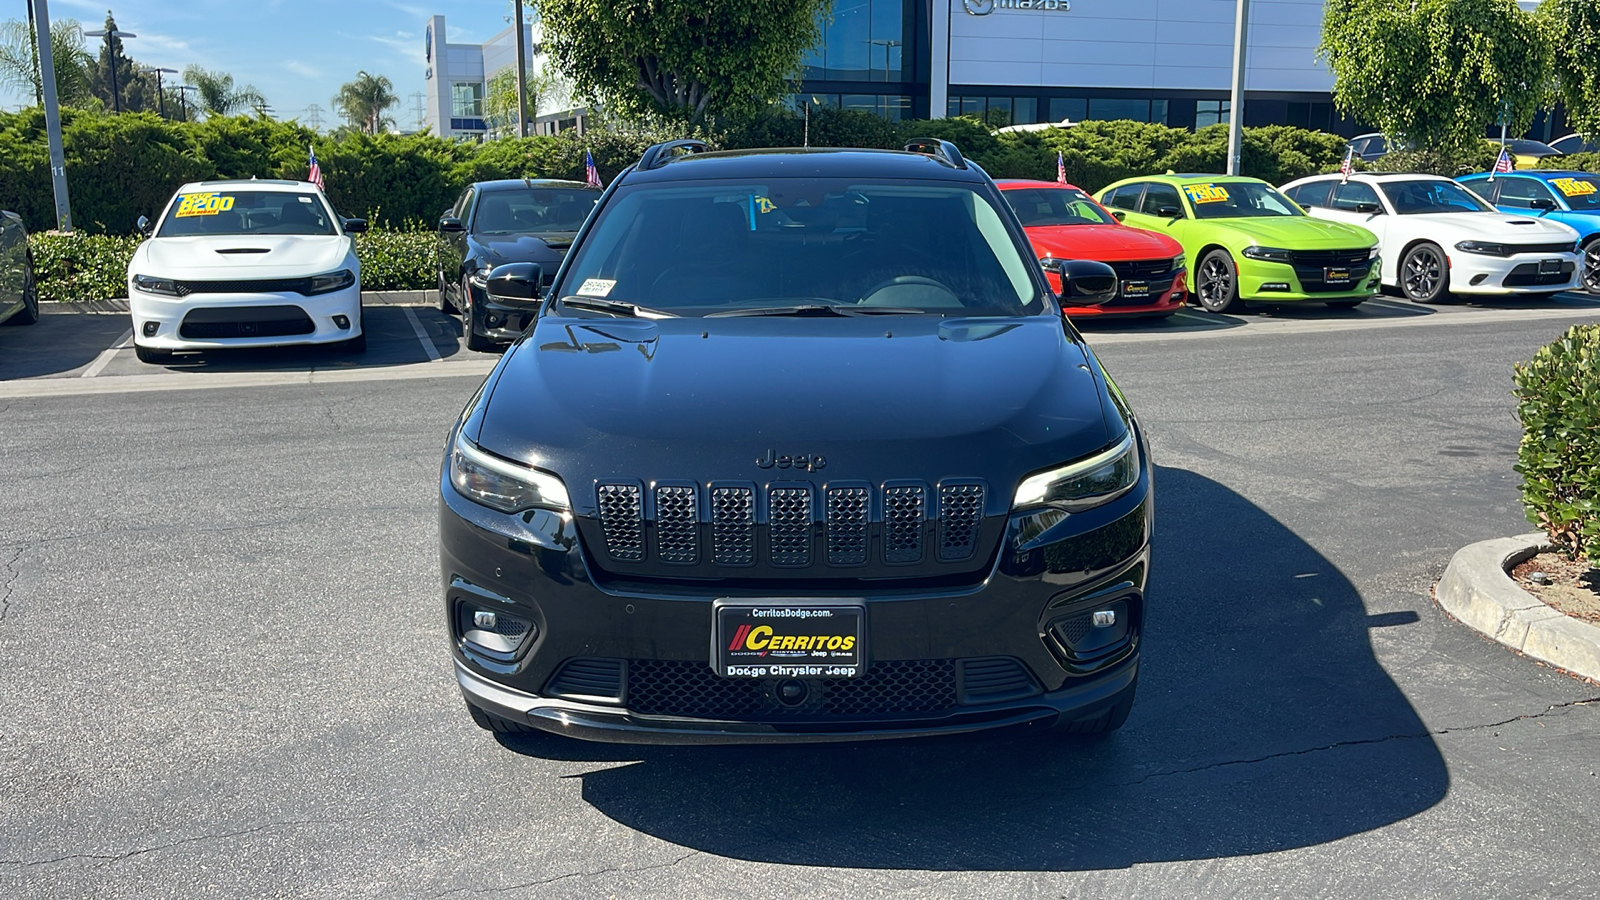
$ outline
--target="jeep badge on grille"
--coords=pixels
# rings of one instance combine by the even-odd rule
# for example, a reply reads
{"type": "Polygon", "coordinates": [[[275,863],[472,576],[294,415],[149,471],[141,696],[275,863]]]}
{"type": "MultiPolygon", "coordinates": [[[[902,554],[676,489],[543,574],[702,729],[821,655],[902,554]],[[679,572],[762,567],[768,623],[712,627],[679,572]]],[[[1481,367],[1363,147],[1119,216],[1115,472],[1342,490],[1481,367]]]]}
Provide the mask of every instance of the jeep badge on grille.
{"type": "Polygon", "coordinates": [[[759,467],[765,469],[776,467],[781,468],[793,468],[808,471],[816,471],[825,467],[826,461],[824,457],[820,455],[797,454],[792,456],[788,455],[775,455],[774,451],[769,449],[764,456],[758,457],[754,463],[759,467]]]}

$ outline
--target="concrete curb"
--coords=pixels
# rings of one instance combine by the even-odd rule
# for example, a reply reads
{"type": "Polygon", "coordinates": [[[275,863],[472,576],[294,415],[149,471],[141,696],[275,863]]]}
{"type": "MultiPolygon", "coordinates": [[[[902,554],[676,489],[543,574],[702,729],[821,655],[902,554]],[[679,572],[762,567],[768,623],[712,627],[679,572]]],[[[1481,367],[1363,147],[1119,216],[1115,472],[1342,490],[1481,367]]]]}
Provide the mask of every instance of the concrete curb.
{"type": "MultiPolygon", "coordinates": [[[[113,298],[104,300],[86,301],[45,302],[40,304],[41,312],[48,314],[124,314],[128,312],[128,298],[113,298]]],[[[362,302],[364,306],[432,306],[437,304],[437,289],[407,291],[363,291],[362,302]]]]}
{"type": "Polygon", "coordinates": [[[1600,626],[1568,617],[1518,587],[1508,573],[1509,568],[1551,547],[1544,534],[1536,533],[1516,537],[1491,540],[1469,545],[1456,552],[1434,592],[1440,605],[1461,622],[1515,650],[1588,679],[1600,680],[1600,626]]]}

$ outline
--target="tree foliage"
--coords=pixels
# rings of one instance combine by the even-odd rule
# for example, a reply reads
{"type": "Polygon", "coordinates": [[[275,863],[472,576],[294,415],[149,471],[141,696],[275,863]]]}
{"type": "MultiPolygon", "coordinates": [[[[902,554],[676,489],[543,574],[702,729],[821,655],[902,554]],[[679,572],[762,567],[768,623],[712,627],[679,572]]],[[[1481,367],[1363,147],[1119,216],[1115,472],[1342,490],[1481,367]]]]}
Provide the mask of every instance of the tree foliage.
{"type": "Polygon", "coordinates": [[[353,126],[370,135],[380,133],[396,121],[386,112],[400,101],[395,94],[392,81],[386,76],[372,74],[362,69],[353,80],[342,85],[338,93],[332,100],[335,111],[353,126]]]}
{"type": "Polygon", "coordinates": [[[692,122],[754,110],[782,95],[799,71],[802,57],[820,39],[818,16],[830,7],[832,0],[641,0],[620,3],[604,0],[541,0],[539,8],[547,50],[580,95],[596,97],[605,107],[621,115],[662,114],[674,120],[692,122]]]}
{"type": "MultiPolygon", "coordinates": [[[[183,72],[184,81],[195,88],[195,106],[208,117],[223,117],[237,115],[266,104],[265,96],[252,85],[236,86],[233,76],[227,72],[207,70],[197,65],[188,65],[183,72]]],[[[191,115],[195,110],[190,106],[191,115]]]]}
{"type": "Polygon", "coordinates": [[[1526,130],[1545,95],[1550,49],[1537,19],[1521,10],[1515,0],[1417,0],[1407,3],[1390,0],[1327,0],[1319,55],[1335,75],[1334,101],[1341,111],[1373,126],[1392,138],[1419,148],[1449,154],[1464,152],[1503,117],[1514,134],[1526,130]]]}
{"type": "MultiPolygon", "coordinates": [[[[159,106],[155,79],[142,71],[134,60],[127,56],[121,39],[116,37],[98,38],[99,56],[87,69],[88,89],[108,108],[124,112],[153,111],[159,106]],[[113,98],[113,83],[115,87],[115,102],[113,98]]],[[[109,33],[117,30],[116,22],[108,10],[103,29],[109,33]]]]}
{"type": "MultiPolygon", "coordinates": [[[[51,21],[51,47],[58,102],[63,106],[87,106],[94,102],[89,86],[89,71],[95,60],[87,50],[81,25],[71,18],[51,21]]],[[[40,83],[36,33],[33,23],[16,20],[8,20],[0,24],[0,84],[32,96],[36,104],[42,104],[42,87],[40,83]]]]}
{"type": "MultiPolygon", "coordinates": [[[[515,71],[514,67],[502,70],[491,77],[486,84],[484,108],[486,122],[492,132],[516,135],[518,108],[515,71]]],[[[542,107],[563,105],[565,96],[560,78],[552,69],[528,71],[524,79],[524,86],[529,122],[537,118],[542,107]]]]}
{"type": "Polygon", "coordinates": [[[1595,64],[1600,58],[1600,4],[1592,0],[1546,0],[1536,12],[1544,24],[1551,48],[1551,82],[1554,96],[1564,104],[1568,124],[1588,141],[1600,140],[1600,68],[1595,64]]]}

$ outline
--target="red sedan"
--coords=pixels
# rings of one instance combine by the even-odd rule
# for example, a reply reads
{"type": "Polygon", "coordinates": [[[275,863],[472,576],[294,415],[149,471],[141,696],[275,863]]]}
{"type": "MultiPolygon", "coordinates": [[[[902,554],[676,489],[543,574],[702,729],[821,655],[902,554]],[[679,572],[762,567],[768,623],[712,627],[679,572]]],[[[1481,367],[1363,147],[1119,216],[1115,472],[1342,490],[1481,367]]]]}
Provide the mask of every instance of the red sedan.
{"type": "MultiPolygon", "coordinates": [[[[1117,297],[1100,307],[1075,307],[1064,310],[1071,316],[1169,316],[1181,309],[1187,300],[1185,257],[1181,244],[1170,238],[1122,224],[1080,188],[1069,184],[1005,178],[996,182],[1022,223],[1039,258],[1084,259],[1108,263],[1117,273],[1121,284],[1117,297]]],[[[1060,289],[1055,275],[1047,275],[1055,289],[1060,289]]]]}

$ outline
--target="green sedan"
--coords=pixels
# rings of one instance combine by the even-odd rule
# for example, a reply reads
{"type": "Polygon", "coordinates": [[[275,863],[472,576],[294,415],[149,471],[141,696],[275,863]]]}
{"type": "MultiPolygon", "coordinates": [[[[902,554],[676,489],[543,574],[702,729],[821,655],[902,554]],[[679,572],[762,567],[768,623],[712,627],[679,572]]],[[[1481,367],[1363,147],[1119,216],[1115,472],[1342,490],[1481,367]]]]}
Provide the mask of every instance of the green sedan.
{"type": "Polygon", "coordinates": [[[1319,301],[1333,307],[1352,307],[1375,295],[1380,289],[1379,245],[1375,234],[1358,226],[1314,219],[1267,183],[1254,178],[1170,173],[1120,181],[1101,191],[1097,199],[1125,224],[1173,237],[1184,247],[1191,293],[1206,310],[1217,313],[1241,312],[1246,301],[1271,302],[1319,301]]]}

